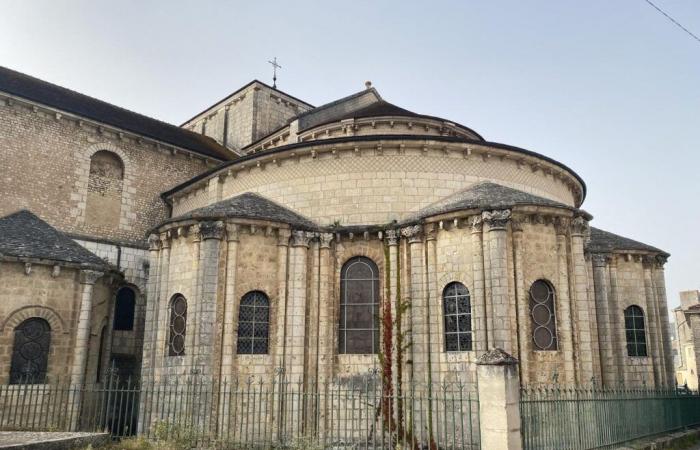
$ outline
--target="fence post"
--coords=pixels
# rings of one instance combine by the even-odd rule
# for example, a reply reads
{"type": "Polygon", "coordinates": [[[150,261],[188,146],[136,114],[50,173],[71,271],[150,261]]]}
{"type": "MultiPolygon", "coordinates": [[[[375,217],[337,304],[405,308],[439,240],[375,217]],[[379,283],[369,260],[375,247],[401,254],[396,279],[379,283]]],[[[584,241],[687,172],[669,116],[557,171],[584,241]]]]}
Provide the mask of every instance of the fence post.
{"type": "Polygon", "coordinates": [[[477,361],[477,367],[481,447],[490,450],[522,450],[522,445],[520,408],[520,383],[516,359],[501,349],[495,348],[484,354],[477,361]]]}

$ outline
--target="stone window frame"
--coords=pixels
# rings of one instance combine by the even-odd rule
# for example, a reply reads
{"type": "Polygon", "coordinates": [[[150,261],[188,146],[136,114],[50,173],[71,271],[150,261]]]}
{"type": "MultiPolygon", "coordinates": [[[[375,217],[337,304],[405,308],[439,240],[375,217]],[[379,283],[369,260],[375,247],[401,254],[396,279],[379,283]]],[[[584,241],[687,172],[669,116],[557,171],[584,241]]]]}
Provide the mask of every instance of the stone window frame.
{"type": "Polygon", "coordinates": [[[644,309],[640,305],[632,304],[624,308],[623,315],[625,334],[625,342],[626,352],[628,357],[637,357],[641,358],[649,356],[648,351],[646,324],[644,309]],[[638,327],[634,319],[641,319],[641,327],[638,327]],[[634,337],[630,341],[630,332],[634,337]],[[634,313],[639,313],[635,315],[629,315],[634,313]],[[632,323],[630,327],[629,319],[632,323]]]}
{"type": "MultiPolygon", "coordinates": [[[[33,316],[25,319],[15,326],[12,330],[13,337],[11,348],[9,374],[9,384],[45,384],[49,371],[49,366],[51,351],[51,339],[54,332],[49,322],[41,317],[33,316]],[[45,348],[40,346],[39,350],[42,353],[36,358],[32,358],[32,360],[42,360],[38,367],[44,371],[22,377],[17,378],[18,369],[14,364],[17,360],[15,355],[24,353],[17,346],[18,333],[22,327],[31,322],[38,322],[46,326],[46,330],[47,335],[45,348]]],[[[36,346],[37,339],[32,340],[23,343],[32,343],[36,346]]],[[[30,360],[26,356],[23,360],[30,360]]]]}
{"type": "Polygon", "coordinates": [[[236,347],[236,354],[241,355],[264,355],[269,354],[271,314],[271,306],[270,297],[263,291],[258,289],[246,292],[241,298],[238,310],[238,321],[236,347]],[[252,307],[254,314],[259,309],[266,309],[266,316],[264,320],[257,321],[254,317],[251,321],[245,320],[244,322],[252,324],[252,335],[241,336],[241,309],[244,307],[252,307]],[[267,331],[263,337],[255,336],[255,324],[267,324],[267,331]],[[256,296],[260,296],[266,302],[266,306],[260,305],[248,305],[243,303],[255,299],[256,296]],[[255,341],[265,341],[264,348],[264,352],[255,352],[255,341]],[[249,351],[241,351],[241,338],[249,341],[250,347],[249,351]]]}
{"type": "MultiPolygon", "coordinates": [[[[380,266],[370,255],[362,254],[354,254],[345,260],[339,268],[338,308],[337,323],[337,332],[336,336],[337,340],[336,349],[339,355],[365,355],[373,356],[379,354],[382,343],[381,322],[378,315],[381,311],[382,303],[382,280],[380,266]],[[364,260],[370,261],[377,277],[372,279],[375,281],[374,290],[376,296],[377,314],[374,318],[374,327],[367,330],[376,333],[376,343],[374,337],[372,346],[375,351],[370,353],[353,353],[347,352],[347,346],[341,350],[341,333],[346,332],[347,328],[341,327],[342,311],[342,307],[345,305],[343,291],[345,286],[344,273],[348,265],[355,260],[364,260]]],[[[375,305],[374,301],[371,305],[375,305]]]]}
{"type": "Polygon", "coordinates": [[[100,151],[112,152],[120,158],[123,166],[122,190],[119,222],[117,228],[121,230],[132,231],[132,223],[136,218],[136,214],[131,212],[134,201],[132,195],[135,191],[134,187],[136,183],[133,172],[133,165],[126,152],[111,142],[94,143],[86,148],[80,148],[76,150],[75,158],[77,163],[75,168],[76,180],[71,198],[75,203],[75,207],[71,209],[70,214],[78,223],[85,224],[91,159],[94,154],[100,151]]]}
{"type": "Polygon", "coordinates": [[[556,289],[551,281],[545,278],[538,278],[531,283],[527,291],[528,297],[528,312],[530,327],[530,334],[534,351],[544,351],[546,352],[559,350],[559,344],[557,316],[557,298],[556,289]],[[549,345],[545,346],[538,344],[535,335],[536,331],[541,328],[544,328],[552,334],[552,340],[549,345]],[[547,297],[544,301],[539,301],[532,295],[532,289],[538,283],[544,283],[549,291],[547,297]],[[538,323],[533,314],[534,308],[539,306],[546,307],[549,311],[549,320],[542,324],[538,323]]]}
{"type": "Polygon", "coordinates": [[[177,293],[173,295],[168,303],[168,338],[166,343],[167,357],[182,356],[186,355],[187,333],[187,324],[188,302],[186,297],[183,294],[177,293]],[[180,299],[184,299],[185,308],[184,313],[180,314],[176,313],[175,308],[174,310],[175,302],[180,299]],[[184,326],[181,333],[174,330],[174,326],[173,325],[178,316],[183,317],[184,322],[184,326]],[[173,347],[173,339],[179,335],[182,335],[183,344],[182,345],[182,350],[179,351],[173,347]]]}
{"type": "Polygon", "coordinates": [[[443,346],[443,351],[447,353],[461,353],[473,351],[474,347],[474,338],[473,307],[471,299],[471,293],[465,284],[459,281],[450,281],[443,287],[441,295],[441,314],[443,318],[442,329],[442,333],[444,341],[443,346]],[[456,307],[460,297],[466,297],[469,307],[467,312],[460,311],[458,306],[455,313],[447,314],[446,309],[446,303],[447,297],[454,297],[456,307]],[[457,320],[457,331],[447,331],[447,322],[448,316],[454,316],[457,320]],[[456,294],[453,296],[447,296],[448,289],[455,286],[460,286],[467,293],[462,295],[456,294]],[[468,316],[469,329],[465,331],[459,331],[459,319],[463,316],[468,316]],[[457,335],[457,339],[458,349],[448,349],[448,335],[457,335]],[[461,335],[468,335],[468,343],[467,348],[462,349],[461,342],[461,335]]]}

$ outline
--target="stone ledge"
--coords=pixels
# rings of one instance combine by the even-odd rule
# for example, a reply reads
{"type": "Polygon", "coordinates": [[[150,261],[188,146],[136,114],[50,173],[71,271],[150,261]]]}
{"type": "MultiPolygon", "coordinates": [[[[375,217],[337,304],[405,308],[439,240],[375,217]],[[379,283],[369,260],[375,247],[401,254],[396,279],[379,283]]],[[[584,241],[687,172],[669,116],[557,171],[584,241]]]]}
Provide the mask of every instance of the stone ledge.
{"type": "Polygon", "coordinates": [[[94,447],[98,447],[106,444],[109,440],[109,433],[59,432],[37,432],[15,431],[4,431],[0,433],[0,449],[23,450],[67,450],[86,447],[90,445],[94,447]]]}
{"type": "Polygon", "coordinates": [[[653,450],[669,448],[678,448],[674,446],[686,440],[690,441],[691,446],[686,448],[690,450],[695,449],[700,441],[700,426],[690,428],[644,439],[636,440],[617,448],[617,450],[653,450]],[[695,438],[694,443],[691,439],[695,438]]]}

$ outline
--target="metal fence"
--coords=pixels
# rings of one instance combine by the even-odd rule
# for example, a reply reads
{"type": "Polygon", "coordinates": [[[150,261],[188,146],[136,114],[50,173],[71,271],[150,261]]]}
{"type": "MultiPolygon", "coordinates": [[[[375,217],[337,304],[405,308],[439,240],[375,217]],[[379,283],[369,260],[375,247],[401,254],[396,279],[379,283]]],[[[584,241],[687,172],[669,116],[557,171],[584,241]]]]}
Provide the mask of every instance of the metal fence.
{"type": "Polygon", "coordinates": [[[404,385],[400,395],[388,392],[378,377],[360,377],[318,384],[288,382],[280,377],[267,381],[252,379],[214,384],[202,379],[176,379],[171,383],[140,383],[111,377],[105,383],[75,387],[58,382],[49,384],[20,384],[0,386],[0,429],[75,431],[108,431],[116,438],[138,434],[157,440],[177,440],[221,448],[314,448],[393,449],[397,447],[416,449],[479,449],[478,399],[473,385],[458,383],[427,385],[404,385]]]}
{"type": "Polygon", "coordinates": [[[522,423],[523,447],[527,449],[547,450],[615,448],[624,442],[700,424],[700,394],[687,392],[683,393],[676,390],[580,388],[565,389],[561,388],[523,388],[521,392],[520,406],[522,423]]]}

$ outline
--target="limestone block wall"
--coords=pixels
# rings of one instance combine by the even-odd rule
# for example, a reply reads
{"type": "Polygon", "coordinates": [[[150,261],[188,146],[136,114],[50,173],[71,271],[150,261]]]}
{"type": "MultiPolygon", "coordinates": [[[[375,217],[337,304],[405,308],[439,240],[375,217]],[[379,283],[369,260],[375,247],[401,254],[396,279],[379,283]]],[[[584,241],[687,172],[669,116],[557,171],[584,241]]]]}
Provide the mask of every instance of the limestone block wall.
{"type": "Polygon", "coordinates": [[[0,217],[25,207],[61,231],[98,238],[130,242],[144,240],[144,232],[167,216],[166,207],[159,197],[160,193],[202,172],[215,163],[213,159],[187,153],[185,150],[162,146],[127,133],[118,133],[110,128],[101,128],[99,124],[26,103],[0,98],[0,152],[3,156],[4,175],[0,179],[0,191],[6,194],[0,207],[0,217]],[[112,224],[90,221],[86,215],[90,186],[90,157],[101,150],[112,152],[123,162],[124,169],[119,212],[112,224]]]}

